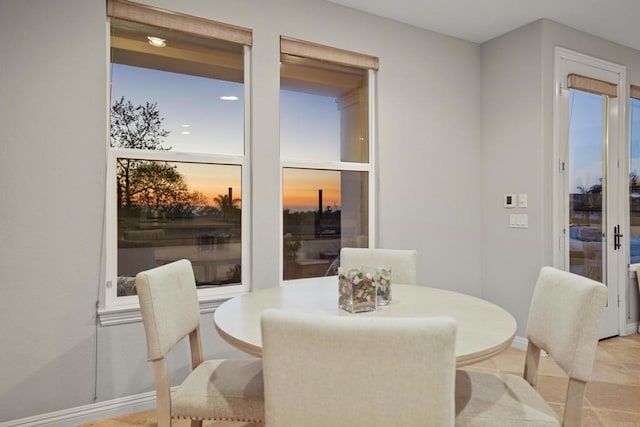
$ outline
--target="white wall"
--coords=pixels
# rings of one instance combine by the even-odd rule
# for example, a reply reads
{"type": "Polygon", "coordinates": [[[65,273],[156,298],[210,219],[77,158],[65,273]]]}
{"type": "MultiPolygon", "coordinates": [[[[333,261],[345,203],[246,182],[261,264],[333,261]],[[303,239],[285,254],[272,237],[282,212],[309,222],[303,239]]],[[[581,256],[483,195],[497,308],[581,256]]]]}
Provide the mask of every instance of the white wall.
{"type": "Polygon", "coordinates": [[[544,235],[547,231],[545,227],[545,208],[547,201],[543,187],[544,171],[544,154],[542,142],[543,112],[540,104],[542,99],[541,46],[541,27],[539,21],[485,43],[481,46],[482,78],[482,156],[482,211],[483,215],[482,264],[483,297],[503,306],[515,316],[518,323],[518,336],[524,337],[530,299],[540,266],[552,260],[545,257],[544,235]],[[507,209],[503,207],[503,195],[528,193],[528,208],[515,208],[507,209]],[[527,214],[529,227],[525,229],[509,228],[509,214],[527,214]]]}
{"type": "MultiPolygon", "coordinates": [[[[0,341],[5,351],[0,352],[0,422],[91,403],[97,380],[97,400],[106,400],[151,390],[153,383],[141,323],[95,328],[95,307],[101,273],[102,221],[104,199],[108,101],[106,97],[107,38],[104,0],[1,0],[0,5],[0,221],[0,269],[2,280],[0,341]]],[[[415,248],[419,253],[419,273],[425,284],[480,295],[481,289],[480,83],[479,46],[317,0],[220,0],[215,2],[154,0],[153,5],[253,29],[252,123],[253,143],[253,208],[261,211],[260,221],[253,221],[254,288],[277,286],[278,278],[279,201],[278,140],[279,34],[379,56],[378,94],[382,247],[415,248]]],[[[207,357],[240,356],[215,335],[210,314],[202,318],[207,357]]],[[[184,364],[174,368],[182,374],[184,364]]]]}
{"type": "Polygon", "coordinates": [[[105,188],[105,46],[104,2],[76,0],[51,2],[10,0],[0,2],[0,270],[2,293],[0,300],[0,344],[0,421],[88,402],[92,396],[95,305],[99,278],[102,234],[102,210],[105,188]]]}

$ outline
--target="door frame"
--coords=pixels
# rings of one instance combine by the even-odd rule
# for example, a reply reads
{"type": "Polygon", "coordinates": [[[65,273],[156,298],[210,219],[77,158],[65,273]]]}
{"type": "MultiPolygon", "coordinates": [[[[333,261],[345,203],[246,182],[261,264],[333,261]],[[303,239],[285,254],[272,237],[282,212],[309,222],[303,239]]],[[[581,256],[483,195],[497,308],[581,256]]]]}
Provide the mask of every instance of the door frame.
{"type": "MultiPolygon", "coordinates": [[[[628,92],[626,86],[626,67],[556,46],[554,50],[554,81],[553,120],[553,240],[553,258],[554,266],[564,270],[568,269],[568,255],[569,233],[565,226],[565,222],[568,216],[568,206],[565,193],[565,179],[564,162],[568,154],[561,151],[567,146],[568,129],[561,126],[567,120],[562,117],[565,113],[563,91],[567,91],[560,64],[563,61],[571,61],[598,71],[618,74],[618,102],[611,102],[611,108],[617,108],[617,127],[610,129],[607,154],[618,157],[616,170],[606,167],[607,180],[614,178],[621,183],[628,183],[629,170],[629,155],[627,127],[628,120],[627,115],[628,92]]],[[[619,224],[623,232],[621,252],[612,260],[607,256],[607,277],[617,282],[617,305],[618,335],[626,335],[626,296],[629,283],[629,252],[628,248],[629,222],[628,184],[612,188],[608,186],[607,190],[611,197],[607,197],[605,209],[607,213],[615,212],[613,219],[607,222],[606,237],[608,256],[612,251],[613,241],[610,237],[614,224],[619,224]]],[[[615,308],[616,301],[609,301],[615,308]]]]}

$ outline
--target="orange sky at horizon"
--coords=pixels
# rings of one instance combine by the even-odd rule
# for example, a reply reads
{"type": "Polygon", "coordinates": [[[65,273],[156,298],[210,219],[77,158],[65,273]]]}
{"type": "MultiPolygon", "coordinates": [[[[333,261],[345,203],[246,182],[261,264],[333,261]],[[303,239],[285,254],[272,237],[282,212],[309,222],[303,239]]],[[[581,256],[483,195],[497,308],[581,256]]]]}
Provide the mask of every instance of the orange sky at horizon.
{"type": "MultiPolygon", "coordinates": [[[[208,206],[217,206],[213,199],[221,195],[227,195],[230,187],[232,188],[232,197],[235,199],[241,199],[241,166],[237,165],[214,165],[197,163],[175,162],[170,162],[171,165],[177,166],[177,170],[182,174],[188,187],[188,192],[198,191],[204,194],[208,206]]],[[[241,206],[241,202],[237,205],[241,206]]]]}
{"type": "Polygon", "coordinates": [[[323,209],[330,205],[334,209],[341,207],[341,172],[332,170],[322,170],[302,169],[284,168],[282,177],[283,185],[283,208],[295,211],[317,210],[318,206],[318,198],[319,194],[318,190],[322,189],[323,201],[322,199],[323,209]]]}
{"type": "MultiPolygon", "coordinates": [[[[283,209],[297,211],[318,210],[318,190],[323,189],[323,209],[329,206],[333,209],[341,208],[341,172],[333,170],[319,170],[284,168],[282,177],[283,185],[283,209]]],[[[168,162],[175,167],[184,178],[189,192],[198,191],[205,195],[207,205],[215,207],[214,197],[227,194],[231,186],[234,199],[241,199],[241,165],[214,165],[197,163],[177,162],[168,162]]]]}

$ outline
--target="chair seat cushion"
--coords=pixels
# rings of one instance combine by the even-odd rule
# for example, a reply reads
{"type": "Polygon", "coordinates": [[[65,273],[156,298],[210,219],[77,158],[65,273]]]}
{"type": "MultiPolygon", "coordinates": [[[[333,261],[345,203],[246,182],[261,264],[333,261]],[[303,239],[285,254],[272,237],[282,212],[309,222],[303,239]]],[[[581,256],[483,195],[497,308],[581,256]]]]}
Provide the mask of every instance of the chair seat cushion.
{"type": "Polygon", "coordinates": [[[549,426],[560,427],[561,425],[554,412],[533,387],[522,378],[514,375],[458,370],[456,374],[455,398],[456,412],[455,426],[460,427],[493,427],[498,426],[505,427],[509,426],[520,427],[545,427],[549,426]]]}
{"type": "Polygon", "coordinates": [[[178,389],[172,396],[172,417],[213,420],[239,421],[255,423],[264,423],[264,391],[263,386],[262,359],[239,359],[237,360],[213,360],[205,361],[193,370],[178,389]]]}

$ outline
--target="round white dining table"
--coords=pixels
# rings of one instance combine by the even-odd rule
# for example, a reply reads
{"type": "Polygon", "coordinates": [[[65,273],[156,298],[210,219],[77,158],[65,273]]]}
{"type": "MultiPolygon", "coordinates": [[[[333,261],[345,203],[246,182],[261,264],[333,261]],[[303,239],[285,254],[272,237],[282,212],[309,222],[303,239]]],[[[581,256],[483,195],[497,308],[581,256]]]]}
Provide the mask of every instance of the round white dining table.
{"type": "Polygon", "coordinates": [[[408,317],[449,316],[457,320],[458,328],[456,346],[456,358],[457,366],[472,364],[489,358],[508,348],[511,344],[516,332],[516,322],[513,316],[504,309],[488,301],[461,293],[423,286],[392,284],[392,300],[387,306],[380,306],[373,312],[351,313],[338,307],[338,288],[336,279],[336,284],[304,282],[259,290],[229,299],[220,305],[214,313],[215,328],[225,341],[236,348],[253,356],[261,357],[262,347],[260,321],[261,313],[266,309],[271,308],[308,313],[314,315],[371,317],[408,317]]]}

